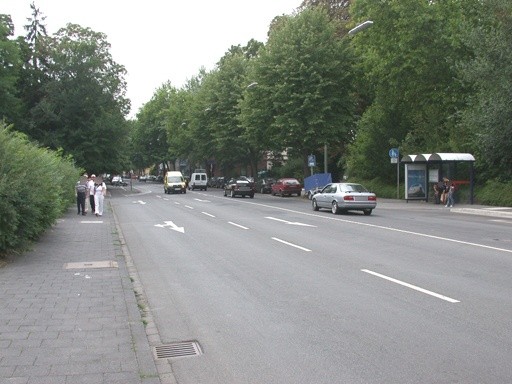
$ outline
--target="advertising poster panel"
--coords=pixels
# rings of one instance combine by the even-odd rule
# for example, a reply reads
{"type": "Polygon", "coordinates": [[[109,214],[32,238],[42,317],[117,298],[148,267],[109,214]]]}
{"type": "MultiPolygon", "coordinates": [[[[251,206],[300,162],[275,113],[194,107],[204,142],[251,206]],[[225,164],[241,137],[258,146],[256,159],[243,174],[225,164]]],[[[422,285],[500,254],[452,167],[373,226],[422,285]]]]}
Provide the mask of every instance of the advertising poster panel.
{"type": "Polygon", "coordinates": [[[406,175],[405,186],[405,196],[406,200],[417,200],[426,199],[427,187],[427,183],[426,164],[405,164],[406,175]]]}

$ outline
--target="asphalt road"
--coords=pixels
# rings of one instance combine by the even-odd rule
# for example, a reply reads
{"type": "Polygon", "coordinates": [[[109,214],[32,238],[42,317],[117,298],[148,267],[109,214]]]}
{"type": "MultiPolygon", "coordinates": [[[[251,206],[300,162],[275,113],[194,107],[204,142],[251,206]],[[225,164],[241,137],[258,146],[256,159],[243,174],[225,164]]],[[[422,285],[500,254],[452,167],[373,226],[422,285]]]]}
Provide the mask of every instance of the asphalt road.
{"type": "Polygon", "coordinates": [[[254,199],[223,197],[220,190],[196,191],[181,195],[165,195],[160,184],[138,185],[143,193],[112,198],[112,204],[147,297],[162,342],[198,341],[203,355],[172,360],[172,368],[179,384],[198,383],[495,383],[512,382],[512,220],[454,213],[444,207],[407,204],[379,204],[370,217],[358,213],[334,216],[330,211],[313,212],[307,200],[257,194],[254,199]]]}

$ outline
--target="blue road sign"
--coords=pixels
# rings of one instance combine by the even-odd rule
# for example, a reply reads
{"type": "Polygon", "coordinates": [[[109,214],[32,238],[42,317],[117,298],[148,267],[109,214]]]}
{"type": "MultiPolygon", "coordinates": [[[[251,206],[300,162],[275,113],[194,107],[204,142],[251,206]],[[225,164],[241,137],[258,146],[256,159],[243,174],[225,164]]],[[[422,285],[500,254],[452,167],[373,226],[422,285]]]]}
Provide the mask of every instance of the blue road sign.
{"type": "Polygon", "coordinates": [[[398,158],[399,156],[399,152],[398,148],[392,148],[389,150],[389,154],[390,158],[398,158]]]}

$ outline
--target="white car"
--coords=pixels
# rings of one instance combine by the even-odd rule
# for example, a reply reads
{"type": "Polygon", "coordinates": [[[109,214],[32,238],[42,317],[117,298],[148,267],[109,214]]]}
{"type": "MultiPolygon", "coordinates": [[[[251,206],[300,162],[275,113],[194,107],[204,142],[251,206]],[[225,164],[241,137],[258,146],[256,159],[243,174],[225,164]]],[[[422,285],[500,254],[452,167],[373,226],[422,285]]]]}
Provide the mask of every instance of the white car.
{"type": "Polygon", "coordinates": [[[111,181],[111,185],[116,186],[126,186],[127,184],[128,183],[124,181],[121,176],[113,176],[111,181]]]}

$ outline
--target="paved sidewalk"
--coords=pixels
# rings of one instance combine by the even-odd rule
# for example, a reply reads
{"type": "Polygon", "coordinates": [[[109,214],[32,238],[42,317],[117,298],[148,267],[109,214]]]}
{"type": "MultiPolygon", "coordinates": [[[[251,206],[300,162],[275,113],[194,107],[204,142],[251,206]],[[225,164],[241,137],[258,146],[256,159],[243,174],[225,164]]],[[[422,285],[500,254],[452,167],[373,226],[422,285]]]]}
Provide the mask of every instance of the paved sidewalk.
{"type": "Polygon", "coordinates": [[[379,199],[378,197],[376,210],[384,207],[392,209],[411,210],[419,209],[424,210],[439,210],[454,213],[487,216],[508,219],[512,219],[512,207],[494,207],[476,204],[460,203],[456,203],[452,209],[441,204],[435,204],[432,202],[426,202],[423,200],[412,200],[408,201],[395,199],[379,199]]]}
{"type": "Polygon", "coordinates": [[[32,250],[14,258],[0,270],[0,383],[41,384],[73,383],[102,384],[161,383],[135,293],[123,252],[113,213],[106,198],[106,213],[101,217],[76,215],[76,208],[71,209],[34,245],[32,250]]]}

